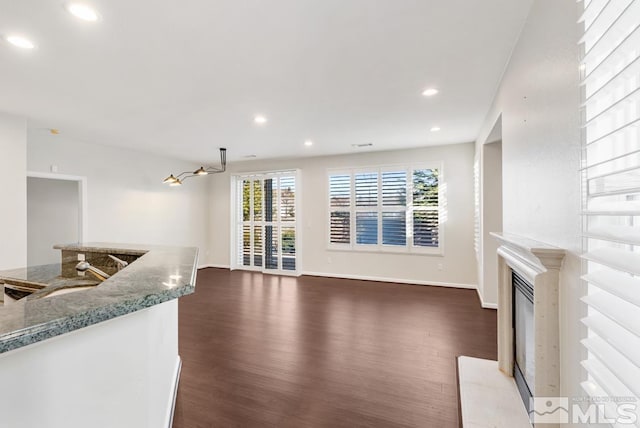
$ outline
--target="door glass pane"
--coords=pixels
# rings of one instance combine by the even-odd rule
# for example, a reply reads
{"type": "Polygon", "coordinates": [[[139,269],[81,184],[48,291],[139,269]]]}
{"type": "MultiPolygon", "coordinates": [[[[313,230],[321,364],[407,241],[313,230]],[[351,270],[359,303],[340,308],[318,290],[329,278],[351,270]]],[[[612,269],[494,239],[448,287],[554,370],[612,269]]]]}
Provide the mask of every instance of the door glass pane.
{"type": "Polygon", "coordinates": [[[262,226],[254,226],[254,237],[253,235],[254,243],[254,266],[258,267],[262,267],[262,257],[263,253],[262,238],[262,226]]]}
{"type": "Polygon", "coordinates": [[[377,212],[356,212],[356,244],[362,244],[369,245],[378,243],[378,216],[377,212]]]}
{"type": "Polygon", "coordinates": [[[264,179],[264,199],[265,221],[270,222],[277,221],[277,179],[272,178],[264,179]]]}
{"type": "Polygon", "coordinates": [[[281,228],[282,244],[282,269],[294,271],[296,268],[296,253],[295,228],[287,226],[281,228]]]}
{"type": "Polygon", "coordinates": [[[281,221],[295,221],[295,177],[280,177],[280,217],[281,221]]]}
{"type": "Polygon", "coordinates": [[[276,226],[266,225],[264,229],[265,231],[264,244],[265,242],[265,268],[270,269],[278,269],[278,230],[276,226]]]}
{"type": "Polygon", "coordinates": [[[251,247],[250,249],[251,241],[251,233],[250,226],[246,225],[241,229],[243,230],[242,237],[243,246],[242,259],[242,264],[245,266],[251,266],[251,247]]]}
{"type": "Polygon", "coordinates": [[[406,246],[406,215],[404,211],[398,212],[382,212],[382,234],[383,244],[385,245],[406,246]]]}
{"type": "Polygon", "coordinates": [[[253,180],[253,203],[254,217],[254,221],[262,221],[262,205],[263,201],[262,192],[261,180],[253,180]]]}
{"type": "Polygon", "coordinates": [[[242,221],[249,221],[250,219],[251,196],[250,191],[250,180],[243,180],[242,185],[242,221]]]}

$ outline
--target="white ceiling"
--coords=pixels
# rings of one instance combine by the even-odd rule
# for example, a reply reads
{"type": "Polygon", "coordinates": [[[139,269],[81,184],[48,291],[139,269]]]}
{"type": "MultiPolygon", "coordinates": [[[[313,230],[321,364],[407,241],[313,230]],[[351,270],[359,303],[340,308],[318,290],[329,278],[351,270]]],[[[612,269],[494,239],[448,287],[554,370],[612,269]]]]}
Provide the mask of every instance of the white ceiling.
{"type": "Polygon", "coordinates": [[[227,147],[230,161],[255,153],[259,158],[304,156],[355,152],[351,144],[374,143],[370,151],[475,141],[532,0],[144,0],[85,0],[102,14],[98,23],[81,22],[66,12],[62,0],[0,0],[0,34],[19,32],[34,40],[38,48],[26,52],[0,41],[0,110],[28,116],[31,128],[60,128],[63,136],[88,142],[135,148],[190,160],[218,161],[218,147],[227,147]],[[424,98],[420,92],[433,85],[441,91],[436,97],[424,98]],[[262,113],[270,120],[264,127],[253,124],[253,115],[262,113]],[[308,138],[315,142],[310,149],[302,144],[308,138]],[[429,132],[434,125],[443,128],[439,133],[429,132]]]}

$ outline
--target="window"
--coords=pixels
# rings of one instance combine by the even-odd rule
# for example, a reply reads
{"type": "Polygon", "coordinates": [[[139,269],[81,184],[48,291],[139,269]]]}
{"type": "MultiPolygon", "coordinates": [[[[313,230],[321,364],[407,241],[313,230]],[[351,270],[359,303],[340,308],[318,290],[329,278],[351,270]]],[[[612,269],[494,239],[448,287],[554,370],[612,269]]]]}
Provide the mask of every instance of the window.
{"type": "MultiPolygon", "coordinates": [[[[601,0],[584,1],[583,23],[585,30],[581,41],[584,50],[583,67],[583,102],[582,109],[584,121],[583,142],[583,223],[586,294],[583,300],[586,304],[587,316],[582,320],[588,332],[582,341],[586,357],[582,363],[586,373],[582,386],[586,393],[595,397],[640,397],[640,47],[640,0],[601,1],[601,0]]],[[[606,416],[616,415],[612,402],[605,405],[606,416]]]]}
{"type": "Polygon", "coordinates": [[[359,170],[329,171],[328,183],[329,191],[329,248],[339,249],[436,253],[441,253],[441,205],[442,199],[440,182],[442,177],[440,165],[407,167],[383,167],[359,170]]]}
{"type": "Polygon", "coordinates": [[[258,270],[265,272],[296,272],[299,268],[297,249],[296,173],[287,171],[259,174],[243,175],[234,177],[236,185],[235,228],[237,232],[235,247],[236,255],[233,266],[235,268],[258,270]]]}

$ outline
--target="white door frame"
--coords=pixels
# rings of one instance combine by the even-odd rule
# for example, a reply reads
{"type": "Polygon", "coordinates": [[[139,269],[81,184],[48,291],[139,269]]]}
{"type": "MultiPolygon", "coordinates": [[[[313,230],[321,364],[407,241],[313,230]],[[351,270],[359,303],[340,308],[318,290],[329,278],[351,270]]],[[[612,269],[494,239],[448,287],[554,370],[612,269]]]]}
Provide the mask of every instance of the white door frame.
{"type": "MultiPolygon", "coordinates": [[[[231,175],[230,185],[231,199],[230,210],[230,229],[232,232],[230,238],[230,270],[240,270],[255,271],[267,274],[286,276],[300,276],[302,271],[302,257],[300,249],[302,224],[300,221],[301,205],[301,175],[299,169],[252,172],[235,173],[231,175]],[[237,250],[240,243],[238,240],[238,216],[241,214],[237,211],[243,201],[238,201],[238,183],[248,176],[254,176],[258,177],[262,180],[268,176],[279,176],[287,174],[294,175],[296,189],[294,201],[296,217],[294,224],[295,231],[296,265],[296,269],[293,271],[284,270],[280,268],[276,269],[266,269],[263,257],[263,267],[247,266],[240,265],[237,260],[238,255],[237,250]]],[[[280,225],[280,212],[278,209],[278,219],[277,224],[280,225]]],[[[278,265],[281,266],[282,262],[282,255],[280,255],[278,265]]],[[[252,249],[251,253],[253,258],[253,248],[254,243],[252,239],[251,245],[252,249]]],[[[251,215],[251,227],[253,230],[253,215],[251,215]]],[[[262,244],[264,249],[265,244],[263,235],[262,244]]],[[[251,187],[253,193],[253,183],[251,187]]],[[[261,222],[262,226],[266,222],[261,222]]],[[[278,245],[281,247],[281,241],[278,245]]]]}
{"type": "Polygon", "coordinates": [[[79,176],[51,173],[32,171],[27,171],[27,178],[35,178],[59,180],[74,181],[78,183],[79,210],[78,217],[79,221],[78,228],[78,242],[85,242],[88,238],[88,225],[87,214],[88,210],[87,197],[87,178],[83,176],[79,176]]]}

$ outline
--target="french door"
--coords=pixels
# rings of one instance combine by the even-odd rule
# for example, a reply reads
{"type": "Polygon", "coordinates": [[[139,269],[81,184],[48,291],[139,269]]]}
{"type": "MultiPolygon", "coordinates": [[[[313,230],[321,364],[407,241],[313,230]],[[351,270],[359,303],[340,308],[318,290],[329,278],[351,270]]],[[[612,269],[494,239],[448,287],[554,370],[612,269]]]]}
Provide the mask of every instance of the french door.
{"type": "Polygon", "coordinates": [[[296,189],[297,175],[295,171],[279,172],[235,176],[236,207],[234,215],[236,235],[233,245],[235,252],[234,268],[274,273],[297,274],[299,267],[297,248],[297,193],[296,189]]]}

